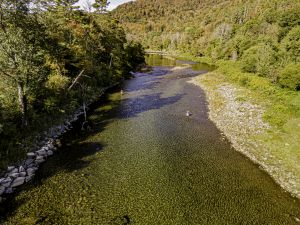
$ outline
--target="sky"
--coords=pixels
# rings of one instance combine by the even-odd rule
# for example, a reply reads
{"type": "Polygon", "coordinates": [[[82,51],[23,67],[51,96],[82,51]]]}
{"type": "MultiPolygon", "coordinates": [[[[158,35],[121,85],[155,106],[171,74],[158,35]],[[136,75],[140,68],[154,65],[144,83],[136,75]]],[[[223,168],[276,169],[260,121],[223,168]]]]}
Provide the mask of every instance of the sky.
{"type": "MultiPolygon", "coordinates": [[[[115,8],[119,5],[124,3],[127,2],[132,1],[130,0],[112,0],[108,1],[110,2],[108,9],[111,10],[115,8]]],[[[81,6],[84,6],[86,1],[88,0],[80,0],[79,2],[81,6]]],[[[95,1],[91,0],[89,1],[93,2],[95,1]]]]}

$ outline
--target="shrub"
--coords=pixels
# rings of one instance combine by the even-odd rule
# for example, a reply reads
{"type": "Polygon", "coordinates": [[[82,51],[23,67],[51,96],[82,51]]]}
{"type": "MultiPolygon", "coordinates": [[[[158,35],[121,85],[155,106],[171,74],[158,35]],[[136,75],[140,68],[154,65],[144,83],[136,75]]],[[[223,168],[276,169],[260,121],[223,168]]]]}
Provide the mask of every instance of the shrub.
{"type": "Polygon", "coordinates": [[[287,60],[291,60],[295,62],[300,62],[300,26],[297,26],[293,28],[282,41],[281,44],[281,48],[284,54],[287,58],[287,60]]]}
{"type": "Polygon", "coordinates": [[[288,65],[281,71],[279,79],[279,83],[284,87],[294,90],[300,90],[300,63],[296,63],[294,64],[290,64],[288,65]]]}
{"type": "Polygon", "coordinates": [[[270,45],[264,44],[263,43],[252,47],[247,50],[244,54],[241,60],[242,66],[243,71],[246,72],[257,73],[263,76],[268,76],[272,70],[274,64],[275,64],[276,60],[276,56],[277,54],[270,45]]]}

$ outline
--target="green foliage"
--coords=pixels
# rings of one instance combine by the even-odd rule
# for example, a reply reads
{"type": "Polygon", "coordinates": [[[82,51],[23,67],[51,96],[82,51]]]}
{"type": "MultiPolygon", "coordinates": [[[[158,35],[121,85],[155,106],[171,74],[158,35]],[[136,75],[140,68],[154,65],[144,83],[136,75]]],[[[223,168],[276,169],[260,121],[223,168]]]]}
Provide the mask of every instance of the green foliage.
{"type": "Polygon", "coordinates": [[[297,26],[293,28],[282,41],[281,43],[281,47],[283,51],[285,57],[287,57],[286,60],[289,61],[296,62],[300,62],[300,26],[297,26]]]}
{"type": "MultiPolygon", "coordinates": [[[[244,72],[254,73],[269,78],[270,82],[278,84],[278,75],[285,65],[294,62],[299,62],[300,30],[300,2],[293,0],[249,1],[251,0],[233,1],[219,1],[197,0],[190,1],[174,0],[165,1],[147,0],[138,0],[120,6],[113,12],[113,16],[120,21],[133,39],[141,42],[145,48],[155,50],[171,52],[180,55],[187,53],[193,56],[199,56],[209,58],[215,62],[219,60],[231,60],[240,62],[244,72]]],[[[241,83],[247,83],[247,78],[246,76],[241,83]]]]}
{"type": "Polygon", "coordinates": [[[300,63],[295,63],[297,64],[289,64],[282,70],[280,74],[279,83],[284,87],[286,87],[292,90],[300,90],[300,63]]]}
{"type": "Polygon", "coordinates": [[[264,44],[259,44],[257,45],[252,47],[247,50],[243,55],[241,61],[242,65],[242,69],[246,72],[255,73],[257,73],[263,76],[268,76],[271,71],[271,69],[276,62],[277,58],[276,57],[276,53],[271,46],[264,44]]]}
{"type": "Polygon", "coordinates": [[[0,107],[1,138],[0,153],[3,149],[7,150],[18,147],[16,140],[30,137],[35,135],[35,131],[42,131],[66,116],[85,101],[96,98],[103,87],[119,82],[130,75],[130,72],[138,68],[139,64],[144,62],[144,51],[142,46],[132,41],[127,41],[125,32],[121,25],[108,14],[104,12],[108,3],[102,0],[95,3],[99,4],[97,13],[80,11],[76,5],[77,0],[68,1],[63,0],[43,1],[24,0],[18,1],[7,0],[0,2],[0,107]],[[68,88],[82,70],[83,72],[75,87],[68,91],[68,88]]]}

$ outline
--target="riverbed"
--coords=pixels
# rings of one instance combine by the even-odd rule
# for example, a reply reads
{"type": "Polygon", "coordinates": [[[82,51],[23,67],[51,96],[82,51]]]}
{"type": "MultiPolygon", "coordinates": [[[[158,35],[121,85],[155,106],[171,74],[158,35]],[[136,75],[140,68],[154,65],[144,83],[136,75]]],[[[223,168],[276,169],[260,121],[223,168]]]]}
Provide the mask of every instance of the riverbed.
{"type": "Polygon", "coordinates": [[[4,224],[161,224],[189,225],[194,224],[297,224],[300,217],[300,201],[292,197],[277,185],[268,174],[247,158],[233,149],[230,143],[208,118],[208,109],[204,91],[188,82],[194,77],[210,70],[209,66],[150,55],[147,60],[152,67],[152,71],[135,73],[135,77],[125,82],[124,86],[108,93],[102,103],[88,115],[92,130],[82,131],[78,128],[66,135],[62,141],[62,146],[57,154],[43,165],[34,181],[7,202],[2,208],[4,224]],[[187,111],[191,112],[191,116],[186,116],[187,111]]]}

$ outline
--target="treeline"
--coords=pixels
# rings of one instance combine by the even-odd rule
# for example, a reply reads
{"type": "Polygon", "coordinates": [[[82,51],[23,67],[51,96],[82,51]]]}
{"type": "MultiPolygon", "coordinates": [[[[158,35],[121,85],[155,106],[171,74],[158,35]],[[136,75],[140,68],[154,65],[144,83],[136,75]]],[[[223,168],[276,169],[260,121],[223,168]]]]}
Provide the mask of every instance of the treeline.
{"type": "Polygon", "coordinates": [[[213,1],[205,0],[193,0],[189,1],[179,0],[165,0],[161,1],[151,0],[139,0],[119,6],[113,13],[115,17],[123,24],[131,39],[140,41],[144,47],[153,50],[161,50],[170,52],[187,53],[194,56],[210,58],[214,62],[221,60],[231,60],[236,62],[243,72],[254,73],[267,78],[272,82],[282,87],[294,90],[300,90],[300,2],[296,0],[271,0],[267,1],[257,0],[234,0],[230,1],[220,0],[213,1]]]}
{"type": "Polygon", "coordinates": [[[29,136],[36,130],[41,130],[54,123],[57,119],[62,118],[80,106],[84,100],[97,96],[101,88],[122,80],[130,75],[130,71],[135,70],[144,60],[144,53],[140,44],[126,40],[126,34],[117,21],[111,18],[106,11],[107,1],[97,0],[95,4],[89,6],[90,12],[84,11],[75,6],[78,0],[54,0],[50,1],[36,0],[0,0],[0,156],[4,157],[12,149],[21,147],[22,138],[29,136]],[[72,82],[81,73],[79,84],[70,89],[72,82]]]}

